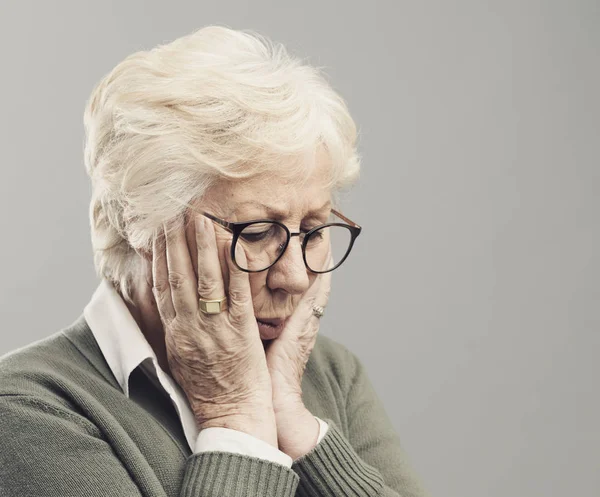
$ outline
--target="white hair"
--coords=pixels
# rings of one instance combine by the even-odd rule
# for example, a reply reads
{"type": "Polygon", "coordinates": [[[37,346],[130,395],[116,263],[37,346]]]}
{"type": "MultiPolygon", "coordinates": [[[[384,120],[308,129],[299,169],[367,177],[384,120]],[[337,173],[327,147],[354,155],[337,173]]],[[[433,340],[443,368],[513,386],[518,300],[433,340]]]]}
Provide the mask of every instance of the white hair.
{"type": "Polygon", "coordinates": [[[318,149],[324,146],[331,161],[330,186],[334,192],[353,183],[359,172],[359,160],[356,149],[356,127],[343,100],[333,89],[319,70],[289,55],[284,47],[256,34],[211,26],[151,50],[134,53],[116,66],[95,88],[86,107],[84,120],[86,133],[85,164],[92,183],[90,214],[94,262],[98,275],[111,281],[130,303],[133,278],[140,270],[140,256],[135,251],[150,252],[154,236],[166,221],[184,216],[188,206],[218,178],[245,178],[268,171],[297,178],[308,177],[318,149]]]}

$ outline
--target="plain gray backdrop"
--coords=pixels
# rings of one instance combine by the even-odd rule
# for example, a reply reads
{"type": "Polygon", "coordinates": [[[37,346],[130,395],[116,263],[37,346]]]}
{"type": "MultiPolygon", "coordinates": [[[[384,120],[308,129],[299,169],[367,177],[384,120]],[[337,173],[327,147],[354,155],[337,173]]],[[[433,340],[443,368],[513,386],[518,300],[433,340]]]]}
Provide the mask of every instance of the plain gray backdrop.
{"type": "Polygon", "coordinates": [[[600,175],[600,4],[596,1],[313,1],[48,1],[2,1],[0,8],[0,96],[1,100],[0,169],[1,268],[0,299],[0,354],[45,337],[74,321],[96,288],[87,216],[90,188],[84,169],[82,112],[94,84],[125,56],[214,23],[258,31],[286,44],[293,52],[326,69],[333,84],[346,99],[359,127],[363,166],[360,182],[342,204],[345,212],[365,228],[350,259],[334,276],[333,293],[321,331],[346,345],[363,360],[414,465],[431,494],[444,497],[600,496],[600,403],[598,393],[600,337],[598,196],[600,175]]]}

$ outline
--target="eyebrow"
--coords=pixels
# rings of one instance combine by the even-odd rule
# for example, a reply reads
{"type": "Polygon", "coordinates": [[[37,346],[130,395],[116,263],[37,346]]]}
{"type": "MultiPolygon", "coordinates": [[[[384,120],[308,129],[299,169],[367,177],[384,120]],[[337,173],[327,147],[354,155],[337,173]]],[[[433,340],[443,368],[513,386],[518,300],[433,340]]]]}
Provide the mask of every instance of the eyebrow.
{"type": "MultiPolygon", "coordinates": [[[[241,203],[237,205],[235,210],[238,210],[241,206],[248,205],[248,204],[257,207],[265,209],[269,217],[284,219],[288,213],[286,211],[263,203],[258,201],[250,200],[241,203]]],[[[331,201],[327,200],[322,206],[308,211],[306,215],[313,215],[319,213],[327,208],[331,207],[331,201]]]]}

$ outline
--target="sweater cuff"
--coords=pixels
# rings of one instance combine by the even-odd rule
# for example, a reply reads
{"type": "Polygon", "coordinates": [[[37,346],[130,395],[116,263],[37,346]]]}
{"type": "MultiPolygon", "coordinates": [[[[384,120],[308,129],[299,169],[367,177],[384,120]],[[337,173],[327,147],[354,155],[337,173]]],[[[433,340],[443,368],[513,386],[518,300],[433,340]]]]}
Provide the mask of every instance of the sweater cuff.
{"type": "Polygon", "coordinates": [[[279,464],[264,460],[244,455],[222,452],[205,452],[191,455],[187,462],[180,497],[215,497],[219,496],[238,497],[265,497],[269,496],[286,497],[294,497],[299,478],[294,471],[279,464]]]}
{"type": "Polygon", "coordinates": [[[319,444],[308,453],[294,461],[292,468],[300,478],[298,489],[298,495],[317,495],[325,497],[334,497],[342,495],[349,497],[371,497],[375,495],[379,495],[384,486],[384,481],[380,473],[362,460],[331,419],[327,419],[328,429],[326,434],[319,444]]]}

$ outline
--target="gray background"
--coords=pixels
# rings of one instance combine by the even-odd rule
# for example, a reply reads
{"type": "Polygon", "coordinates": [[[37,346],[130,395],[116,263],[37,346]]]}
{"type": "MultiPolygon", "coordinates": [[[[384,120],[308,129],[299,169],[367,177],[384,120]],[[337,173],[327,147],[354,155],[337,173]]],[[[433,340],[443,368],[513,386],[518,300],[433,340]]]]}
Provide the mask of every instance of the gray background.
{"type": "Polygon", "coordinates": [[[1,320],[0,354],[42,338],[75,320],[95,288],[87,215],[89,187],[82,160],[84,103],[96,81],[125,56],[212,23],[259,30],[327,69],[336,88],[345,96],[360,127],[363,170],[360,183],[344,203],[345,212],[365,227],[350,260],[334,277],[334,291],[322,331],[345,344],[364,361],[415,466],[432,495],[445,496],[600,496],[600,402],[598,398],[599,309],[597,201],[599,173],[600,4],[596,1],[338,1],[168,2],[158,1],[3,1],[0,7],[0,93],[2,113],[0,140],[1,320]]]}

